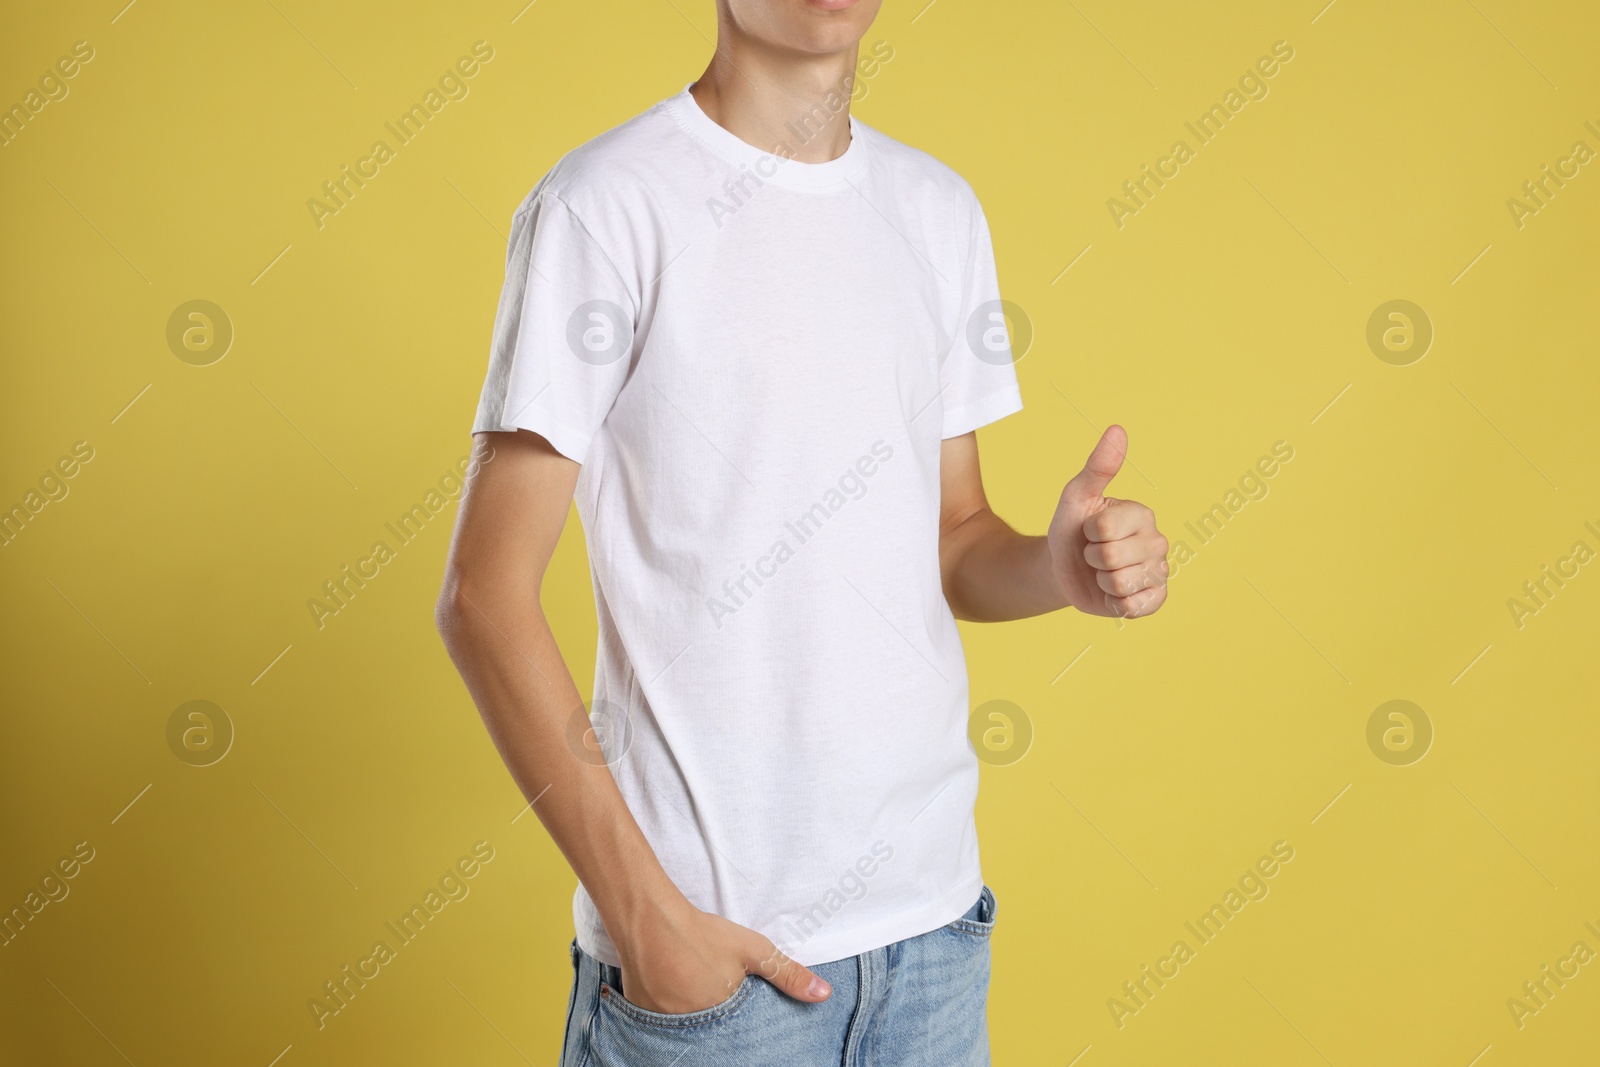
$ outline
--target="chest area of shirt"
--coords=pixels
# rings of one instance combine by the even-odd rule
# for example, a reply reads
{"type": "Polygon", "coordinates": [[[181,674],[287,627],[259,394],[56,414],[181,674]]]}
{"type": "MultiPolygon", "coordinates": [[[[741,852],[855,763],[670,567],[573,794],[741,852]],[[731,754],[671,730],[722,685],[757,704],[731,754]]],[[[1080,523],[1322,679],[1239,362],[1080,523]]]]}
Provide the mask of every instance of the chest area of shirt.
{"type": "Polygon", "coordinates": [[[648,341],[652,355],[690,374],[741,374],[854,378],[875,372],[895,377],[937,375],[938,359],[949,344],[958,282],[923,246],[927,237],[901,219],[883,213],[864,196],[850,192],[833,212],[761,212],[757,202],[716,230],[698,232],[661,275],[648,341]]]}

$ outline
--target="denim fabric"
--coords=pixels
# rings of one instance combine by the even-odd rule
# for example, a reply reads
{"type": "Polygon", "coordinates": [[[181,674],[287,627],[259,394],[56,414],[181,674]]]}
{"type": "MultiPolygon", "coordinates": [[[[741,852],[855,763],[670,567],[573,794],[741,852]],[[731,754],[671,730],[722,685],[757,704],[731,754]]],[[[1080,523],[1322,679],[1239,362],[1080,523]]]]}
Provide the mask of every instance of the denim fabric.
{"type": "Polygon", "coordinates": [[[619,970],[594,959],[573,944],[570,950],[575,973],[560,1067],[910,1067],[989,1067],[986,1003],[990,969],[990,937],[997,909],[993,892],[986,886],[965,916],[933,931],[855,956],[810,968],[832,984],[831,998],[815,1005],[792,1000],[759,976],[747,976],[729,999],[705,1010],[681,1015],[656,1013],[631,1004],[622,994],[619,970]]]}

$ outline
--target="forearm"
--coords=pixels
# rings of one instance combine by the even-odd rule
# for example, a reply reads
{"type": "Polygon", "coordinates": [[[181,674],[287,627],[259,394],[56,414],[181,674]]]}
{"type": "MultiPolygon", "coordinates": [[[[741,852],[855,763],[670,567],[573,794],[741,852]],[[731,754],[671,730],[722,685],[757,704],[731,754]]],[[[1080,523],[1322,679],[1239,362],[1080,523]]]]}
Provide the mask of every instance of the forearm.
{"type": "Polygon", "coordinates": [[[945,596],[958,620],[989,622],[1026,618],[1058,610],[1068,603],[1060,582],[1054,575],[1047,538],[1019,534],[985,506],[942,534],[940,552],[945,596]]]}
{"type": "Polygon", "coordinates": [[[608,766],[597,756],[582,759],[582,701],[542,611],[520,594],[500,596],[451,585],[440,599],[437,622],[447,647],[508,770],[595,903],[610,936],[620,943],[641,925],[684,905],[684,899],[669,879],[627,807],[608,766]]]}

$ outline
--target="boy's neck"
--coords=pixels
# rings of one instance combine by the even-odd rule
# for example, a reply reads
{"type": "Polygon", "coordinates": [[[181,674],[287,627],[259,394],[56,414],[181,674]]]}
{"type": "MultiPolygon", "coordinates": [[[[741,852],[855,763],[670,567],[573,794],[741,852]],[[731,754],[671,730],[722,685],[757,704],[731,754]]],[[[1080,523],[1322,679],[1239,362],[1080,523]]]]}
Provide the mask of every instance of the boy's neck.
{"type": "Polygon", "coordinates": [[[828,162],[843,155],[850,143],[849,105],[857,58],[857,47],[852,45],[848,51],[823,55],[780,53],[751,42],[732,44],[720,40],[716,52],[702,77],[689,88],[697,104],[709,118],[750,145],[808,163],[828,162]]]}

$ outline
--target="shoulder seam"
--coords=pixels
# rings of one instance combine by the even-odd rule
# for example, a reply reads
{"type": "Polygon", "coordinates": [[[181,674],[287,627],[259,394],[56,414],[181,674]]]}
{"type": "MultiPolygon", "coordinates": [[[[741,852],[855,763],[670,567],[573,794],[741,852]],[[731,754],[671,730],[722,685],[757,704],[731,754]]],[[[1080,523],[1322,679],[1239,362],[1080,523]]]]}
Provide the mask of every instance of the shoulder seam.
{"type": "Polygon", "coordinates": [[[540,199],[547,197],[561,204],[600,253],[610,268],[630,300],[635,321],[637,321],[640,312],[639,299],[632,291],[625,276],[618,267],[614,258],[590,228],[583,218],[563,197],[553,192],[542,193],[540,199]]]}

